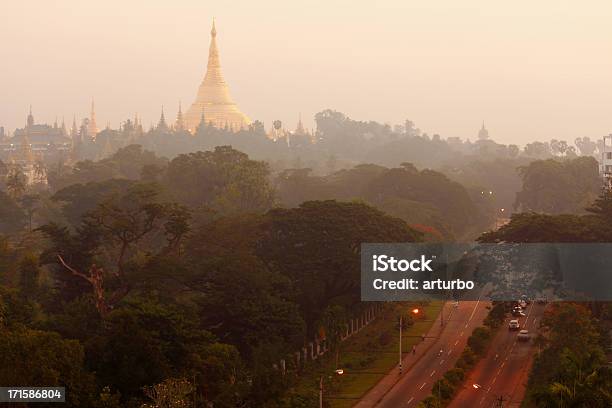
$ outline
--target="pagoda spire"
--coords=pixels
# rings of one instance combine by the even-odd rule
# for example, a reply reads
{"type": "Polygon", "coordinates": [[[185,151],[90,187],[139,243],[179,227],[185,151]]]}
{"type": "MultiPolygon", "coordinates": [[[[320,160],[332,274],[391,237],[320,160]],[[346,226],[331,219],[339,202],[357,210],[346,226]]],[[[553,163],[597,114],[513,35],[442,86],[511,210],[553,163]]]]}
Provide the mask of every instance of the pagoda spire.
{"type": "Polygon", "coordinates": [[[489,134],[487,129],[486,129],[484,120],[483,120],[481,129],[479,130],[478,135],[478,139],[481,140],[485,140],[489,139],[489,134]]]}
{"type": "Polygon", "coordinates": [[[207,67],[207,72],[205,78],[205,82],[207,77],[208,78],[215,83],[220,84],[226,86],[221,70],[219,54],[216,38],[217,33],[214,20],[213,18],[212,28],[210,33],[211,37],[207,67]]]}
{"type": "Polygon", "coordinates": [[[161,109],[161,114],[160,119],[157,126],[158,129],[166,130],[168,127],[166,122],[164,112],[164,108],[162,104],[161,109]]]}
{"type": "Polygon", "coordinates": [[[89,121],[87,128],[87,133],[89,138],[93,140],[95,140],[96,135],[99,133],[99,130],[96,123],[96,119],[95,106],[94,98],[92,96],[91,109],[89,121]]]}
{"type": "Polygon", "coordinates": [[[26,126],[26,127],[30,127],[34,125],[34,118],[32,112],[32,106],[30,103],[29,108],[29,113],[27,117],[26,126]]]}
{"type": "Polygon", "coordinates": [[[201,133],[205,130],[206,126],[206,122],[204,109],[202,109],[200,120],[200,121],[195,131],[195,133],[201,133]]]}
{"type": "Polygon", "coordinates": [[[175,129],[179,131],[180,131],[184,130],[185,126],[184,125],[184,120],[182,110],[182,104],[180,100],[179,101],[179,107],[176,120],[175,129]]]}
{"type": "Polygon", "coordinates": [[[295,132],[296,134],[300,134],[301,135],[306,133],[305,129],[303,125],[301,116],[301,112],[300,112],[298,117],[298,121],[295,132]]]}

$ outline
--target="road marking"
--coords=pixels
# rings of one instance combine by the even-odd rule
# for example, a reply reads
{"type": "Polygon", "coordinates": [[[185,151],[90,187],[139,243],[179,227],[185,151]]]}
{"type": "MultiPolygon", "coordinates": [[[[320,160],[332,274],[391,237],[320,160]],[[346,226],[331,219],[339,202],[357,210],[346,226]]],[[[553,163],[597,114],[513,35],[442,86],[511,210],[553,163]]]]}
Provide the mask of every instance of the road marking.
{"type": "MultiPolygon", "coordinates": [[[[469,319],[468,322],[472,319],[475,313],[477,308],[480,301],[480,298],[482,294],[482,290],[479,294],[479,296],[475,306],[469,319]]],[[[466,326],[467,328],[467,325],[466,326]]]]}
{"type": "Polygon", "coordinates": [[[424,382],[419,388],[419,390],[423,389],[423,387],[427,384],[424,382]]]}
{"type": "Polygon", "coordinates": [[[463,336],[464,332],[462,332],[464,331],[460,332],[460,337],[463,336]]]}
{"type": "Polygon", "coordinates": [[[455,344],[454,342],[454,346],[456,346],[458,344],[459,340],[456,340],[455,344]]]}
{"type": "Polygon", "coordinates": [[[452,351],[453,350],[449,350],[447,353],[447,355],[450,355],[452,351]]]}
{"type": "Polygon", "coordinates": [[[435,373],[435,370],[434,369],[430,375],[431,378],[435,373]]]}
{"type": "Polygon", "coordinates": [[[505,360],[503,363],[502,361],[501,367],[503,368],[505,364],[505,360]]]}
{"type": "Polygon", "coordinates": [[[491,384],[494,384],[496,380],[496,377],[493,379],[491,384]]]}
{"type": "Polygon", "coordinates": [[[440,362],[440,366],[441,365],[443,364],[445,360],[443,358],[440,362]]]}
{"type": "Polygon", "coordinates": [[[409,405],[414,399],[414,397],[412,397],[408,400],[407,405],[409,405]]]}

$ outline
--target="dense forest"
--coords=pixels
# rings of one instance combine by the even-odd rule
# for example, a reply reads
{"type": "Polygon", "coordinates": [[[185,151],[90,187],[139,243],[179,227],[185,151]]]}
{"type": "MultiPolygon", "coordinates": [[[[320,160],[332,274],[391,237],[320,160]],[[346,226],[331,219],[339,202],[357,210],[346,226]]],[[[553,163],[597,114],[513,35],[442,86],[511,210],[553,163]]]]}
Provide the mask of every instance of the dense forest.
{"type": "MultiPolygon", "coordinates": [[[[195,399],[200,407],[299,407],[287,392],[291,386],[274,365],[323,330],[332,334],[338,324],[361,313],[359,247],[362,242],[480,241],[485,242],[610,242],[612,198],[601,194],[593,142],[580,140],[582,156],[559,142],[529,144],[523,151],[487,140],[460,144],[420,133],[410,122],[397,129],[371,122],[356,122],[337,112],[326,111],[316,116],[320,140],[315,144],[294,142],[290,150],[266,138],[258,127],[235,133],[203,126],[196,137],[153,128],[138,144],[127,145],[105,158],[80,160],[70,167],[61,162],[48,166],[48,189],[25,185],[19,177],[4,177],[0,192],[0,384],[67,384],[69,406],[106,407],[138,407],[151,403],[153,394],[165,392],[195,399]],[[514,212],[509,223],[492,232],[500,218],[507,219],[514,212]]],[[[597,393],[611,380],[603,358],[609,339],[610,308],[602,304],[568,305],[553,307],[545,323],[549,333],[529,379],[529,397],[534,406],[554,406],[558,398],[586,401],[608,398],[597,393]],[[574,332],[570,340],[556,332],[569,318],[589,330],[574,332]]],[[[312,400],[304,396],[302,407],[312,406],[312,400]]]]}
{"type": "Polygon", "coordinates": [[[0,313],[1,347],[0,381],[23,384],[64,383],[74,392],[69,393],[70,406],[139,406],[144,401],[143,387],[188,378],[202,403],[214,401],[215,406],[271,406],[285,388],[272,364],[301,346],[305,338],[317,332],[330,308],[347,316],[359,312],[359,262],[354,256],[361,242],[421,241],[423,233],[367,204],[358,202],[310,201],[291,208],[276,207],[267,165],[229,147],[182,155],[168,162],[133,146],[102,162],[84,163],[56,180],[58,190],[49,197],[29,197],[33,204],[26,210],[23,194],[18,203],[3,192],[3,213],[13,215],[4,221],[0,255],[0,313]],[[124,178],[104,178],[111,167],[124,178]]]}

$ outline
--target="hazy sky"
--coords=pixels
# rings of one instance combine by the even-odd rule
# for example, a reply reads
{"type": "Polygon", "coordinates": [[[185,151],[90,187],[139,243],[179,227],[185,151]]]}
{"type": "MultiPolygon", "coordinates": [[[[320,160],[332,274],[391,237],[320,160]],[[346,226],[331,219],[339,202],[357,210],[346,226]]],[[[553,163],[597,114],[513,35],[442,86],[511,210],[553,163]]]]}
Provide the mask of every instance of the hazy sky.
{"type": "Polygon", "coordinates": [[[205,71],[211,21],[216,16],[222,67],[234,99],[249,117],[264,121],[267,129],[276,118],[293,128],[301,111],[307,127],[314,126],[313,114],[329,107],[357,119],[399,124],[409,117],[425,132],[474,139],[483,119],[495,141],[521,144],[534,139],[598,137],[612,132],[612,5],[611,1],[518,0],[507,2],[485,0],[381,0],[377,1],[185,0],[0,0],[0,124],[11,129],[23,125],[30,102],[39,123],[65,117],[67,122],[87,116],[91,97],[95,97],[99,127],[110,121],[112,128],[138,111],[147,125],[158,118],[162,103],[169,118],[175,117],[179,99],[185,110],[191,103],[205,71]]]}

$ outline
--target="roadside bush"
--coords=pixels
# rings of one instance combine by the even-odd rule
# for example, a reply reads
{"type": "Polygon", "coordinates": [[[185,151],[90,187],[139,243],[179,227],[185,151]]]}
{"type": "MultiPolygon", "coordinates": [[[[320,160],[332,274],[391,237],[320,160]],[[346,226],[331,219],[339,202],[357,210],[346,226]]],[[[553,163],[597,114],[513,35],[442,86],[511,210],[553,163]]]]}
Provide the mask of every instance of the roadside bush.
{"type": "Polygon", "coordinates": [[[432,394],[440,397],[443,401],[451,399],[454,394],[456,387],[449,383],[445,378],[442,378],[433,383],[432,394]]]}
{"type": "Polygon", "coordinates": [[[505,318],[506,312],[506,304],[502,302],[497,302],[491,309],[488,314],[484,321],[484,325],[492,329],[498,328],[503,322],[505,318]]]}
{"type": "Polygon", "coordinates": [[[444,378],[451,384],[454,386],[458,386],[462,382],[465,377],[465,371],[460,368],[456,367],[444,373],[444,378]]]}
{"type": "Polygon", "coordinates": [[[461,355],[457,361],[456,366],[466,371],[472,367],[476,360],[476,356],[475,354],[469,346],[466,346],[461,355]]]}
{"type": "Polygon", "coordinates": [[[417,407],[418,408],[437,408],[441,406],[442,406],[440,401],[438,400],[437,396],[431,395],[428,396],[428,397],[421,401],[417,407]]]}
{"type": "Polygon", "coordinates": [[[491,330],[487,327],[477,327],[467,341],[468,345],[477,355],[481,355],[486,349],[488,345],[488,342],[491,336],[491,330]]]}

